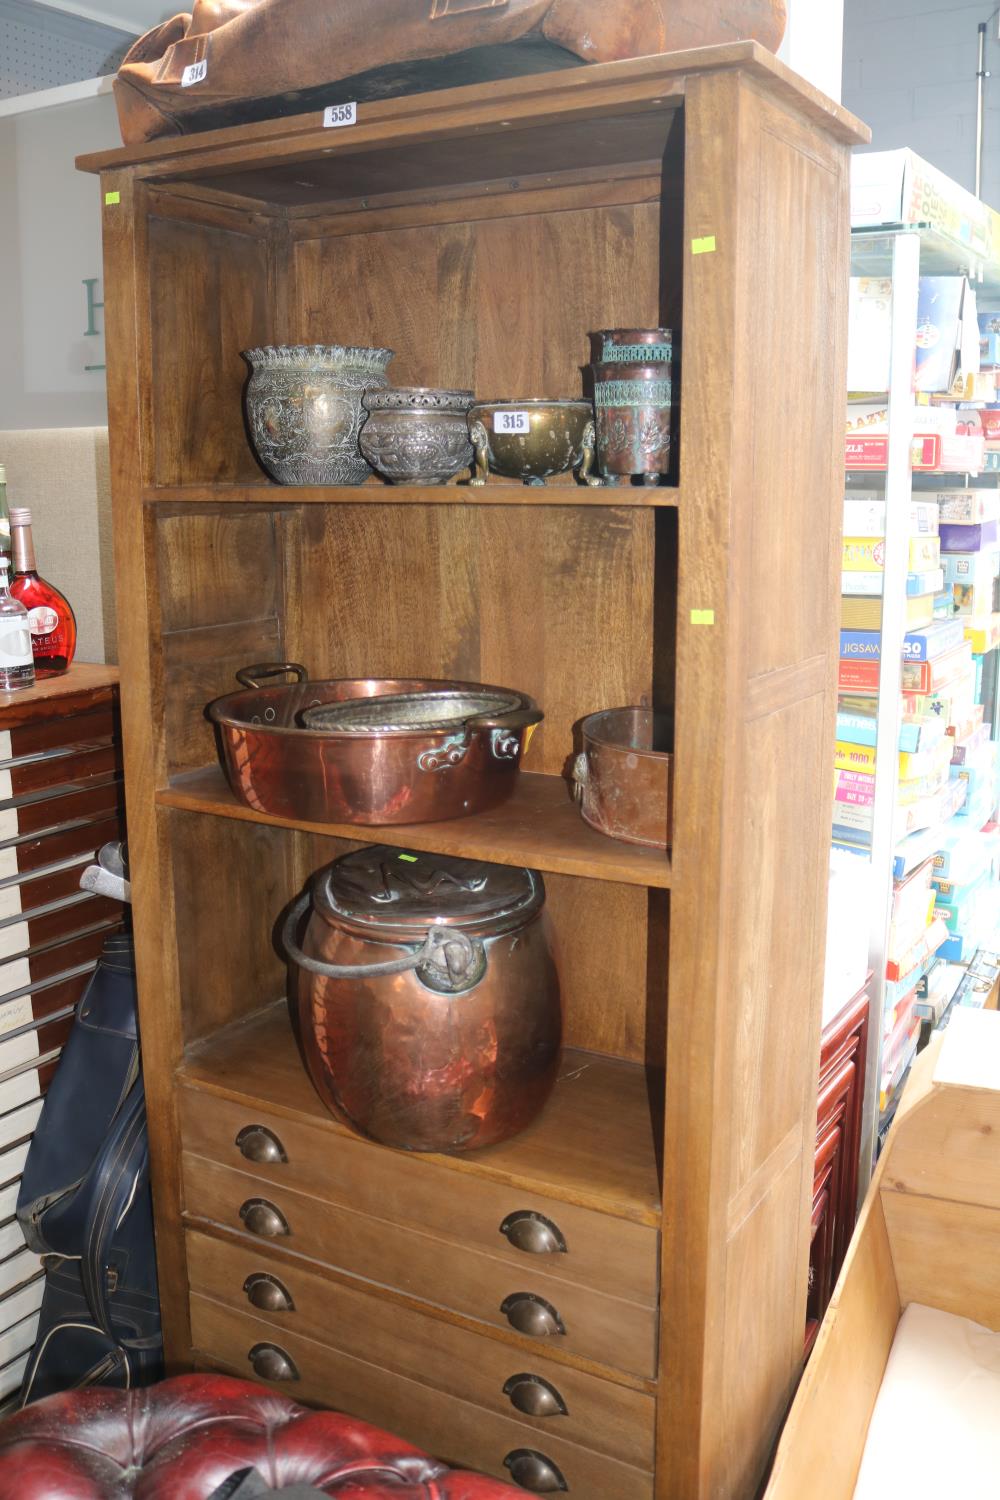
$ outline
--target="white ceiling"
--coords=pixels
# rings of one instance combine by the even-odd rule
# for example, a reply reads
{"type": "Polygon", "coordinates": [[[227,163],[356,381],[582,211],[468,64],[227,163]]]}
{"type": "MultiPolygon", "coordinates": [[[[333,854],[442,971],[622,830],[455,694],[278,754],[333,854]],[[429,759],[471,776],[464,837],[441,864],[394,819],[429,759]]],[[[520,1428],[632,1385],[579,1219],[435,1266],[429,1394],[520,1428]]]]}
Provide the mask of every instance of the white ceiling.
{"type": "Polygon", "coordinates": [[[46,6],[77,16],[139,35],[171,16],[191,7],[187,0],[172,4],[167,0],[96,0],[95,4],[86,0],[42,0],[46,6]]]}

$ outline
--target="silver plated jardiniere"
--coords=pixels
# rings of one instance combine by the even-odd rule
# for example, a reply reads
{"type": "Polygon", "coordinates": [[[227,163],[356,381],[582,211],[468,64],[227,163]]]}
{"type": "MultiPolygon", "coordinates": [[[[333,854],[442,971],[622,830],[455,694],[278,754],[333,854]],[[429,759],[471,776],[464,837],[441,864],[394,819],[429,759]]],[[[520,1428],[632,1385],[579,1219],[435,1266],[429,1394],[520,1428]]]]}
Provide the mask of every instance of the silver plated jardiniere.
{"type": "Polygon", "coordinates": [[[364,415],[361,398],[367,390],[383,388],[387,383],[386,370],[394,354],[390,349],[336,346],[270,346],[243,351],[252,373],[246,392],[246,411],[252,443],[261,465],[281,485],[310,486],[360,485],[370,474],[369,466],[359,451],[358,438],[364,415]]]}
{"type": "Polygon", "coordinates": [[[445,484],[462,470],[471,468],[474,450],[469,434],[467,416],[475,398],[472,390],[442,390],[427,388],[388,388],[368,391],[362,403],[369,414],[362,427],[359,440],[362,453],[374,469],[392,483],[426,485],[445,484]]]}

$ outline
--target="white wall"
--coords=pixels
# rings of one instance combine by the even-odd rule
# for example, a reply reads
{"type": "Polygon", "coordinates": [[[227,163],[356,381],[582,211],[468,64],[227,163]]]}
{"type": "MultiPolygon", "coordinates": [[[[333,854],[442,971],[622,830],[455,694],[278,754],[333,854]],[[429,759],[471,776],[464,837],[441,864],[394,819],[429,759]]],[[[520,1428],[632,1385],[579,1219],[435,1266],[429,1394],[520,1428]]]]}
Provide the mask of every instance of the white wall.
{"type": "Polygon", "coordinates": [[[779,58],[834,100],[841,99],[841,62],[844,10],[843,0],[788,0],[788,21],[784,38],[778,53],[779,58]]]}
{"type": "MultiPolygon", "coordinates": [[[[988,17],[993,4],[948,3],[944,0],[845,0],[843,103],[868,123],[874,132],[871,149],[882,150],[908,146],[968,189],[974,190],[976,101],[977,25],[988,17]]],[[[982,197],[1000,210],[1000,45],[996,40],[996,16],[989,26],[986,65],[995,75],[986,81],[986,98],[982,197]]]]}
{"type": "Polygon", "coordinates": [[[4,331],[4,357],[0,362],[0,429],[98,426],[106,422],[103,315],[99,309],[93,322],[98,332],[89,336],[86,280],[98,278],[94,301],[103,301],[99,180],[74,170],[75,155],[117,146],[120,140],[112,97],[108,94],[56,107],[0,115],[0,201],[4,206],[0,251],[0,326],[4,331]]]}

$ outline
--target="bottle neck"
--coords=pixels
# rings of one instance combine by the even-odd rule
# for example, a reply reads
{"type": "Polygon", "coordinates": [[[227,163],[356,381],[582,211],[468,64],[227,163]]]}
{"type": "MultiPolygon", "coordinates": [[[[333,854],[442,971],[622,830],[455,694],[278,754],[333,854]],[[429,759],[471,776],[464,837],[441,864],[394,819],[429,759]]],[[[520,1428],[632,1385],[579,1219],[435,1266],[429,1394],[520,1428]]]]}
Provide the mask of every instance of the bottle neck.
{"type": "Polygon", "coordinates": [[[13,555],[13,566],[16,574],[37,572],[37,566],[33,541],[31,526],[18,525],[11,528],[13,555]]]}

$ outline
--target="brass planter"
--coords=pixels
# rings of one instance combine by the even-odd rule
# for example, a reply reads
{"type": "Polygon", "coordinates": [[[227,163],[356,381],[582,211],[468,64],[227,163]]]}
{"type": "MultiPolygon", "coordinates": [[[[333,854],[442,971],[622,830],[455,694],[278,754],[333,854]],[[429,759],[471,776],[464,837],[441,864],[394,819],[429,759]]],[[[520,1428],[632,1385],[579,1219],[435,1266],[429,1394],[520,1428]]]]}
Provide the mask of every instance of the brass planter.
{"type": "Polygon", "coordinates": [[[469,424],[476,460],[475,485],[485,485],[489,472],[531,485],[542,485],[549,476],[577,469],[580,481],[590,484],[599,483],[591,474],[594,458],[594,426],[592,405],[586,400],[526,400],[477,402],[470,411],[469,424]]]}

